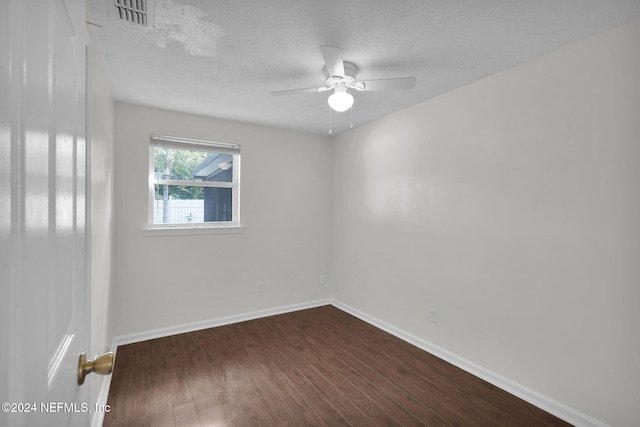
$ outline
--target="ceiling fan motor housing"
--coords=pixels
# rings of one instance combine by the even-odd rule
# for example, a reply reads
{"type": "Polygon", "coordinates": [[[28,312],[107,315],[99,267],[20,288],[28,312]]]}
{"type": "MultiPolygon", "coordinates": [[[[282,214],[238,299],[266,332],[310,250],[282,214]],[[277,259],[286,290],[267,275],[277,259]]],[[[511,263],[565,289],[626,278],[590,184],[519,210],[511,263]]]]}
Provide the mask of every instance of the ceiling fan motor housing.
{"type": "Polygon", "coordinates": [[[348,62],[344,62],[344,68],[345,76],[330,76],[329,74],[328,70],[324,70],[328,76],[326,83],[329,88],[333,88],[337,87],[340,83],[344,83],[347,88],[351,88],[361,90],[364,88],[364,85],[356,81],[357,67],[353,64],[348,62]]]}

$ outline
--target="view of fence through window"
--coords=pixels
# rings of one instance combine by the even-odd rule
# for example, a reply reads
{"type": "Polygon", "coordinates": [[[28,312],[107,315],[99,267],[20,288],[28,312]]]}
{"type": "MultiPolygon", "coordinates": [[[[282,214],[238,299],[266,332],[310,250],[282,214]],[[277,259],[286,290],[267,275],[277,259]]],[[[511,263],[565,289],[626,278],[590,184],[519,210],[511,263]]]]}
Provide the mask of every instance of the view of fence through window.
{"type": "MultiPolygon", "coordinates": [[[[192,200],[168,199],[166,202],[167,223],[199,223],[204,222],[204,199],[192,200]]],[[[160,199],[158,200],[154,200],[154,223],[159,224],[163,223],[163,216],[165,204],[164,200],[160,199]]]]}

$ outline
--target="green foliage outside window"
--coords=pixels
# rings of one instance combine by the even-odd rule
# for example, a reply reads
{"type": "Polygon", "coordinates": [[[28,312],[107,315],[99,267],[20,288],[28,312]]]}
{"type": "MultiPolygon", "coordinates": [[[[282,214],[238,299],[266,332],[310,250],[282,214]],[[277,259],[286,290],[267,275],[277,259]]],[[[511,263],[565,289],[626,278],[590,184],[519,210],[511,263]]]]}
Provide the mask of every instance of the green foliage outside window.
{"type": "MultiPolygon", "coordinates": [[[[193,181],[198,179],[193,178],[192,171],[201,164],[209,153],[194,151],[173,149],[161,147],[154,148],[154,149],[154,171],[156,179],[185,180],[193,181]]],[[[162,199],[167,196],[172,199],[185,199],[192,200],[204,198],[204,188],[195,186],[184,186],[176,185],[164,186],[163,190],[156,185],[154,195],[156,200],[162,199]]]]}

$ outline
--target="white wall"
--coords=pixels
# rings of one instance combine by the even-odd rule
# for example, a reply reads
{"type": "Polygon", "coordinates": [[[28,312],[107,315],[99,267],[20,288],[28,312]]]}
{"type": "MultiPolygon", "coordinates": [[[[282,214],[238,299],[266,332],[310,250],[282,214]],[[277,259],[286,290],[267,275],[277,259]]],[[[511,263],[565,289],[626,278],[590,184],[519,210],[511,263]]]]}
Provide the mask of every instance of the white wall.
{"type": "Polygon", "coordinates": [[[333,138],[333,232],[332,251],[334,295],[345,303],[598,419],[616,426],[640,425],[640,338],[640,48],[640,21],[635,21],[333,138]],[[429,322],[428,308],[438,308],[438,324],[429,322]]]}
{"type": "Polygon", "coordinates": [[[315,300],[330,296],[328,286],[319,286],[319,276],[329,272],[330,146],[324,137],[119,103],[115,105],[115,185],[114,330],[116,336],[315,300]],[[243,234],[144,237],[141,232],[147,221],[149,133],[241,144],[241,220],[246,228],[243,234]],[[265,293],[256,293],[258,282],[265,282],[265,293]]]}
{"type": "MultiPolygon", "coordinates": [[[[112,272],[113,224],[114,114],[114,104],[107,78],[105,62],[102,53],[96,43],[92,42],[88,49],[89,68],[88,73],[89,102],[88,106],[89,124],[90,202],[89,233],[90,237],[89,266],[90,278],[91,330],[90,357],[109,351],[112,339],[110,328],[110,302],[113,279],[112,272]]],[[[87,380],[91,385],[91,399],[95,403],[104,377],[92,374],[87,380]]],[[[96,40],[94,29],[88,25],[88,31],[92,40],[96,40]]]]}

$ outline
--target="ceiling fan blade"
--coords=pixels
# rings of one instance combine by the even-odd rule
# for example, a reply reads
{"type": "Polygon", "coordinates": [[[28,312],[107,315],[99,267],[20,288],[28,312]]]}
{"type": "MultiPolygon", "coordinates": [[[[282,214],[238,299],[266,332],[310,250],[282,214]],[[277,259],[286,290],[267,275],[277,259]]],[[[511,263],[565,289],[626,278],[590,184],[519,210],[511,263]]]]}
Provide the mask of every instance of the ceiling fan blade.
{"type": "Polygon", "coordinates": [[[364,84],[364,88],[358,90],[365,91],[388,90],[407,89],[413,89],[416,84],[416,77],[404,77],[402,78],[395,78],[372,80],[367,80],[358,82],[364,84]]]}
{"type": "Polygon", "coordinates": [[[320,49],[324,59],[326,66],[328,72],[331,77],[344,77],[345,73],[343,59],[341,50],[339,48],[331,46],[321,46],[320,49]]]}
{"type": "Polygon", "coordinates": [[[322,92],[326,90],[329,90],[331,88],[323,87],[316,87],[312,88],[307,88],[287,90],[277,91],[272,91],[271,94],[275,96],[288,95],[296,94],[301,93],[309,93],[322,92]]]}

